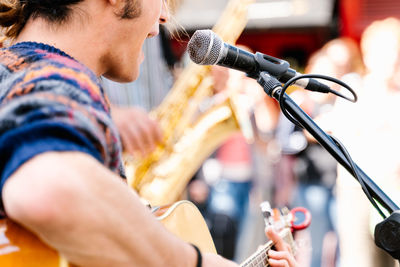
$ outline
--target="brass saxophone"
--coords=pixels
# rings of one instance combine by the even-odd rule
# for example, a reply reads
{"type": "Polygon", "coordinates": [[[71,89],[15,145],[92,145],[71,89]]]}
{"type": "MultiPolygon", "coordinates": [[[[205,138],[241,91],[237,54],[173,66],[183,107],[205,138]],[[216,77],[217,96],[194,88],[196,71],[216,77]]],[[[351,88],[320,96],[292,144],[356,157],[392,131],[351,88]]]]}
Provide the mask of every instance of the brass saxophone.
{"type": "MultiPolygon", "coordinates": [[[[141,197],[150,202],[151,205],[167,205],[179,199],[191,178],[205,159],[225,140],[233,133],[240,130],[238,115],[239,108],[232,99],[228,98],[223,102],[213,106],[202,114],[196,116],[200,104],[204,98],[213,94],[213,82],[210,76],[210,66],[200,66],[192,63],[182,72],[169,93],[158,107],[149,114],[158,121],[163,132],[163,142],[148,157],[135,159],[125,157],[125,164],[128,184],[139,193],[141,197]]],[[[231,44],[235,43],[247,24],[247,7],[255,0],[231,0],[213,29],[224,41],[231,44]]]]}

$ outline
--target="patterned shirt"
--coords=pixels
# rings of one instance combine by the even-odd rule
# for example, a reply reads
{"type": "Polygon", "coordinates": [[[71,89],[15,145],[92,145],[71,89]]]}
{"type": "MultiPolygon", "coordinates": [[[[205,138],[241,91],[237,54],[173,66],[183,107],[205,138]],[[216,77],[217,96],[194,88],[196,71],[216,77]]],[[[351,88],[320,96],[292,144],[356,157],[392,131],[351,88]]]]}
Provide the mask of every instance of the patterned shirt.
{"type": "Polygon", "coordinates": [[[49,45],[30,42],[23,42],[0,50],[0,191],[7,178],[22,164],[36,155],[48,151],[80,151],[90,154],[111,170],[123,176],[123,172],[121,156],[121,144],[117,130],[110,117],[110,107],[97,77],[85,66],[63,52],[49,45]]]}

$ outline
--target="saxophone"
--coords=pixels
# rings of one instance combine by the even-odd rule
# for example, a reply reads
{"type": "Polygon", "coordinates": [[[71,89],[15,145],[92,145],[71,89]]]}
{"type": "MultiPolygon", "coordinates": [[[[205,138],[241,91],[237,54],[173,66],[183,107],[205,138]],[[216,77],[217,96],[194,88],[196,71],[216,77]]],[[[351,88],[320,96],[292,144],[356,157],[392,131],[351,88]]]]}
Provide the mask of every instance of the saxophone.
{"type": "MultiPolygon", "coordinates": [[[[250,129],[241,109],[232,98],[228,98],[220,103],[212,105],[207,111],[199,114],[199,106],[206,97],[213,96],[213,81],[210,75],[210,67],[190,63],[181,74],[168,94],[160,105],[149,114],[158,121],[163,133],[163,142],[147,157],[134,159],[128,156],[124,157],[128,184],[152,205],[166,205],[176,201],[181,197],[189,181],[202,163],[218,146],[232,134],[242,129],[250,129]]],[[[255,0],[230,0],[221,17],[212,30],[226,42],[234,44],[247,24],[247,7],[255,0]]]]}

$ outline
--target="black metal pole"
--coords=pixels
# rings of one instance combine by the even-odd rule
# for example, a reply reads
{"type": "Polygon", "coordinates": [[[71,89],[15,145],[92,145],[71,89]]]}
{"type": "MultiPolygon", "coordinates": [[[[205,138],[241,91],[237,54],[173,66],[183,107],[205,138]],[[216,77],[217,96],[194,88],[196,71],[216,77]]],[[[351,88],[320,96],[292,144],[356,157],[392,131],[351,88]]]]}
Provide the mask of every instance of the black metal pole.
{"type": "Polygon", "coordinates": [[[281,84],[276,78],[271,76],[266,72],[261,72],[257,80],[267,94],[284,104],[284,113],[293,123],[298,123],[306,129],[349,173],[355,177],[360,184],[364,184],[365,188],[373,199],[385,208],[391,215],[387,217],[382,213],[384,220],[376,225],[374,233],[375,244],[390,254],[394,259],[400,259],[400,212],[399,208],[359,167],[346,156],[335,140],[327,134],[284,92],[281,84]]]}
{"type": "MultiPolygon", "coordinates": [[[[355,177],[351,168],[350,164],[346,158],[343,153],[330,136],[325,133],[287,94],[284,94],[282,97],[286,108],[289,113],[333,156],[347,171],[355,177]]],[[[369,178],[356,164],[356,168],[359,170],[360,177],[365,184],[372,197],[378,201],[385,209],[391,213],[400,208],[376,185],[371,178],[369,178]]],[[[279,89],[272,92],[272,97],[278,100],[279,98],[279,89]]]]}

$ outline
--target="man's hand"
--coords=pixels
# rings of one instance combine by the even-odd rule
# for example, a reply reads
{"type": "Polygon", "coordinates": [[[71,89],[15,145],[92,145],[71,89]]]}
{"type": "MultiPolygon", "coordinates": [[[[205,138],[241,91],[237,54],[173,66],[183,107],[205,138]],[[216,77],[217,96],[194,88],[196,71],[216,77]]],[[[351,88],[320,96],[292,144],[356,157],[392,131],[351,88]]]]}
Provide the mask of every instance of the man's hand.
{"type": "Polygon", "coordinates": [[[111,115],[119,131],[124,148],[130,155],[139,152],[144,156],[148,154],[154,150],[157,143],[161,142],[162,138],[162,134],[157,122],[150,118],[145,110],[137,107],[122,107],[112,106],[112,110],[111,115]]]}
{"type": "MultiPolygon", "coordinates": [[[[274,267],[299,267],[291,251],[290,245],[285,242],[272,227],[271,228],[267,228],[265,232],[267,236],[274,244],[276,250],[269,250],[268,253],[269,258],[268,259],[269,266],[274,267]]],[[[218,266],[235,267],[239,266],[239,265],[220,256],[215,254],[205,253],[203,256],[203,266],[218,266]]]]}
{"type": "Polygon", "coordinates": [[[296,261],[293,255],[292,254],[290,246],[274,231],[272,227],[268,227],[265,232],[268,238],[273,241],[275,247],[277,251],[273,250],[269,250],[268,253],[269,258],[268,261],[271,267],[296,267],[298,266],[296,261]]]}

